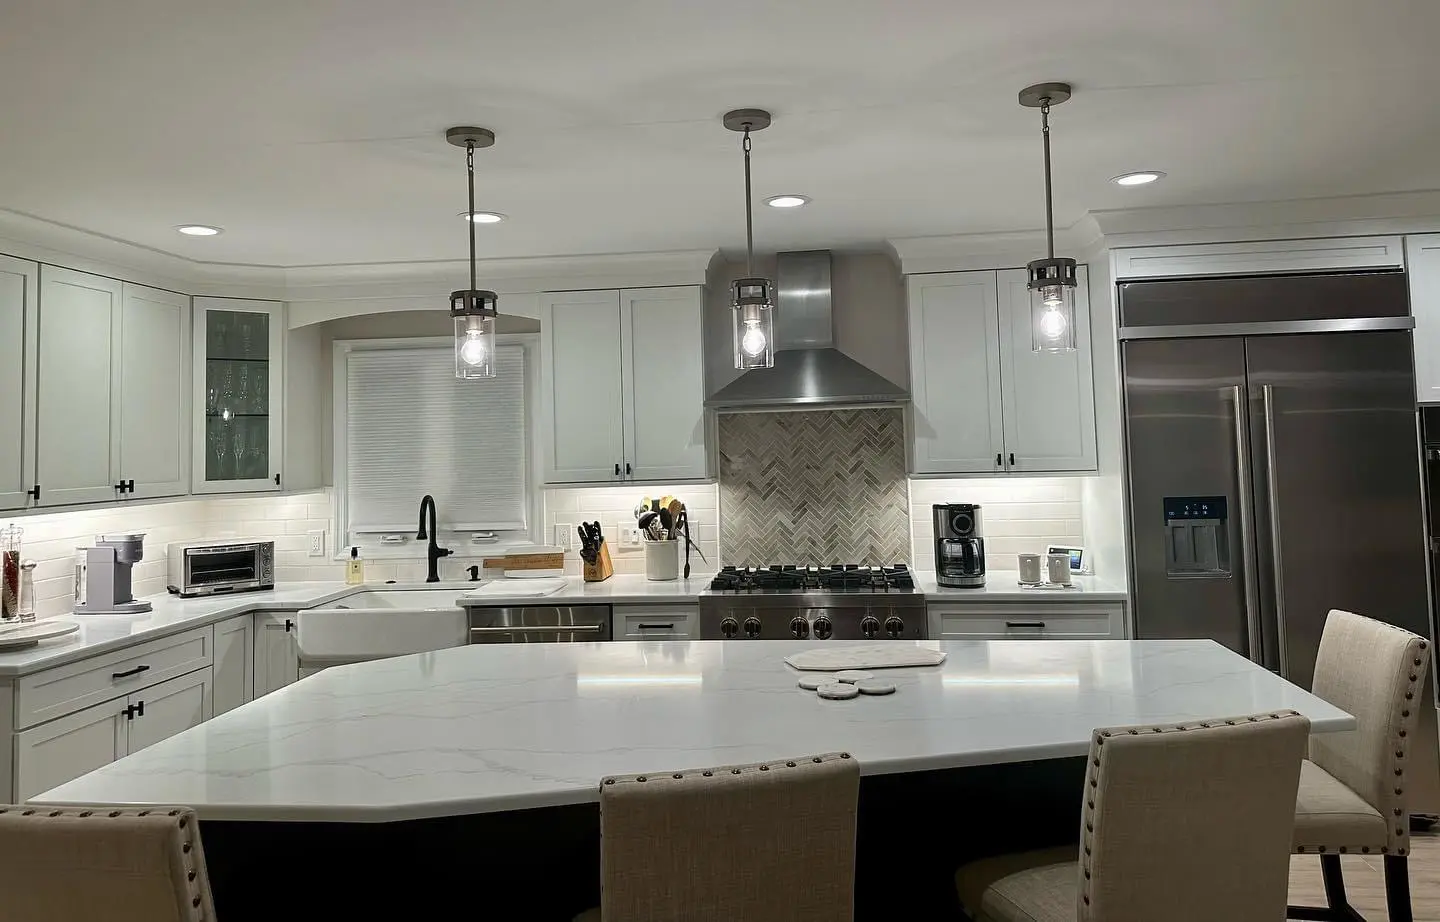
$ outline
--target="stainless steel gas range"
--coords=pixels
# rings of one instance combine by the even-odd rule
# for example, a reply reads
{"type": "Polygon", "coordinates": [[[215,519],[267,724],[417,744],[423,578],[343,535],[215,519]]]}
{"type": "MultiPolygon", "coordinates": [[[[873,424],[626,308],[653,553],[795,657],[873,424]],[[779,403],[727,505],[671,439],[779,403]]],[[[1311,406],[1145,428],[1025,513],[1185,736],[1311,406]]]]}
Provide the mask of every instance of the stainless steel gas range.
{"type": "Polygon", "coordinates": [[[906,565],[879,567],[833,565],[822,567],[775,566],[760,568],[724,567],[699,597],[701,639],[892,639],[919,640],[927,637],[925,601],[906,565]]]}

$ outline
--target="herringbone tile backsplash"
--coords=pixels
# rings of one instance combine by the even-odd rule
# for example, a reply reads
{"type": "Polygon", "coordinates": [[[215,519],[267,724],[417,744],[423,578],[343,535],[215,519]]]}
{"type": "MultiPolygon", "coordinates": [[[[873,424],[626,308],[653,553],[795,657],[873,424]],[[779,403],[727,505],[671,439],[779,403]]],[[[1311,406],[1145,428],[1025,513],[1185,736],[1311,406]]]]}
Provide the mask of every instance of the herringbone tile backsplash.
{"type": "Polygon", "coordinates": [[[719,417],[719,480],[721,544],[726,565],[859,563],[872,565],[909,562],[911,548],[902,410],[886,408],[803,412],[723,414],[719,417]]]}

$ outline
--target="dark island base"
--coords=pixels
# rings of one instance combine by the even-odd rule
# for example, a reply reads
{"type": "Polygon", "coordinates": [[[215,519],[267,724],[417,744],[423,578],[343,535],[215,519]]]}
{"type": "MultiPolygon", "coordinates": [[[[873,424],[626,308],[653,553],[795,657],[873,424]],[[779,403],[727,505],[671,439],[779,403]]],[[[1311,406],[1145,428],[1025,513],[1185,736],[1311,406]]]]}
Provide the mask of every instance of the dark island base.
{"type": "MultiPolygon", "coordinates": [[[[360,920],[385,918],[566,920],[598,902],[599,807],[585,805],[380,824],[241,822],[206,821],[201,831],[220,920],[227,922],[281,922],[322,919],[360,920]]],[[[1085,759],[1078,758],[865,778],[861,782],[856,920],[867,922],[910,918],[961,919],[953,888],[954,869],[968,859],[1077,841],[1085,759]]]]}

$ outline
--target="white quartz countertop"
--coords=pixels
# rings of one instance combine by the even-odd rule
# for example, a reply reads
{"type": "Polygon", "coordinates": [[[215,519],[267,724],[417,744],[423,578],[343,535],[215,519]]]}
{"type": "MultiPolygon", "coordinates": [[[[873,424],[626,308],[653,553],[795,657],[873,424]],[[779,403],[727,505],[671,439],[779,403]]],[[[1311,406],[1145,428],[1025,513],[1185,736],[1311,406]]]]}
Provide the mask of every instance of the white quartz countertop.
{"type": "Polygon", "coordinates": [[[985,587],[958,589],[937,586],[935,571],[916,571],[915,576],[917,587],[923,591],[927,602],[999,601],[1052,602],[1079,601],[1126,601],[1129,594],[1124,587],[1095,576],[1075,575],[1071,578],[1075,588],[1062,590],[1034,589],[1020,586],[1018,571],[987,571],[985,587]]]}
{"type": "Polygon", "coordinates": [[[1084,755],[1095,727],[1194,720],[1293,708],[1311,718],[1316,733],[1351,729],[1352,717],[1212,641],[1067,641],[916,642],[949,653],[942,666],[885,671],[899,689],[894,695],[829,702],[796,687],[797,673],[782,661],[811,642],[678,641],[580,644],[478,645],[335,668],[311,676],[32,799],[44,804],[188,804],[210,819],[378,822],[594,802],[603,775],[686,769],[842,750],[853,753],[867,775],[1084,755]]]}

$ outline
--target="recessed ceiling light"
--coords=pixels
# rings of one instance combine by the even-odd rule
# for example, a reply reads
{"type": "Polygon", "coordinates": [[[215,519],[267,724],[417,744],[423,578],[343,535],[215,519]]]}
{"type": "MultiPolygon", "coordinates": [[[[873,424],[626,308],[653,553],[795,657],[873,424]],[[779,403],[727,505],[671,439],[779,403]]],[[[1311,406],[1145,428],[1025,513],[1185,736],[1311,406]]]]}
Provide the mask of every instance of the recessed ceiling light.
{"type": "Polygon", "coordinates": [[[482,224],[490,224],[499,223],[506,219],[506,215],[497,212],[477,211],[473,213],[462,212],[457,215],[463,218],[468,216],[473,223],[482,224]]]}
{"type": "Polygon", "coordinates": [[[1166,176],[1165,172],[1155,171],[1138,171],[1122,174],[1111,179],[1113,183],[1122,186],[1135,186],[1153,183],[1166,176]]]}
{"type": "Polygon", "coordinates": [[[205,237],[218,235],[222,233],[223,229],[219,227],[215,226],[196,224],[183,224],[175,227],[175,231],[188,236],[205,237]]]}
{"type": "Polygon", "coordinates": [[[783,194],[769,197],[764,200],[766,204],[771,207],[784,209],[801,207],[809,202],[810,198],[804,195],[792,194],[783,194]]]}

